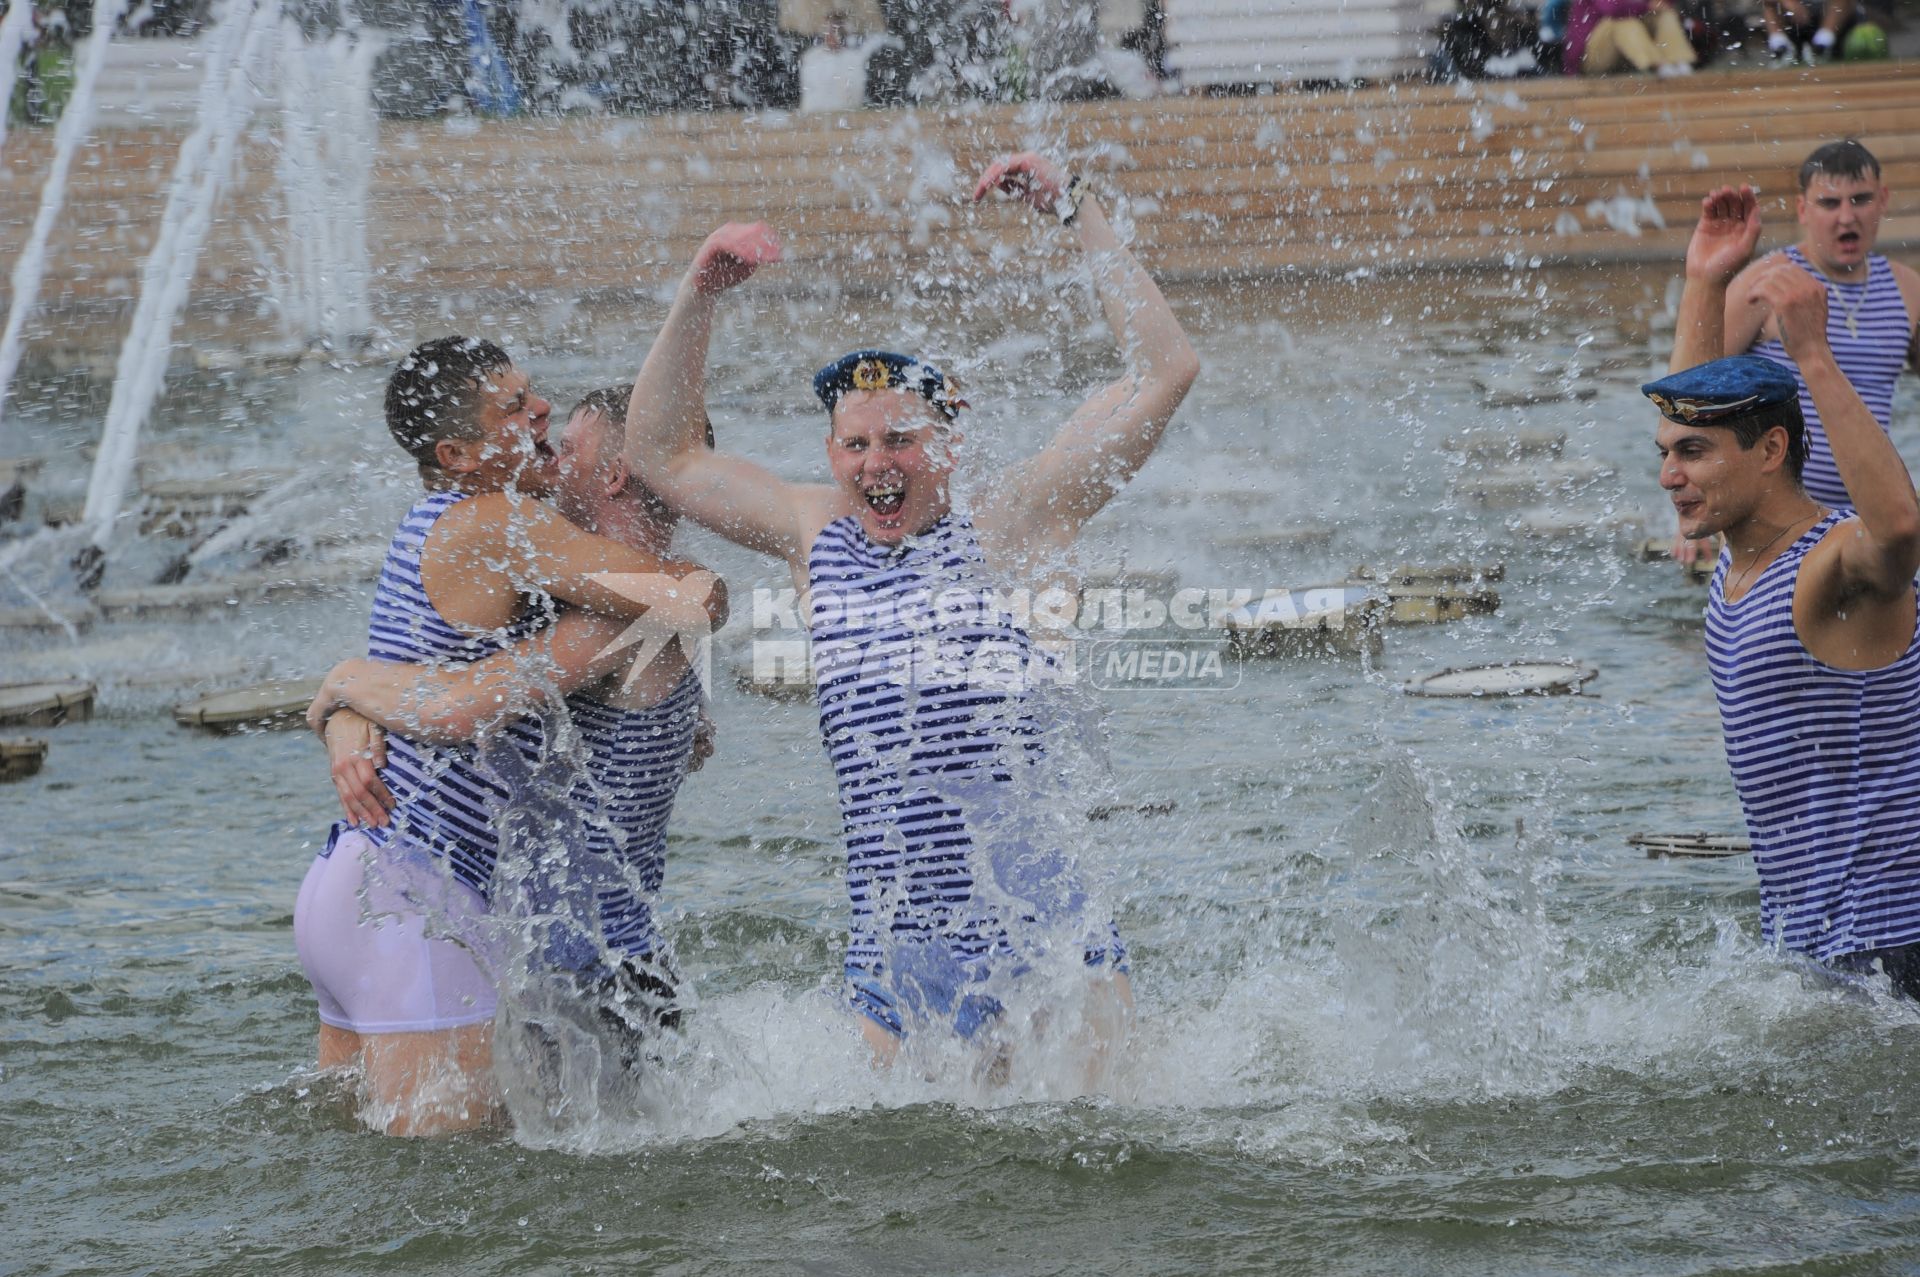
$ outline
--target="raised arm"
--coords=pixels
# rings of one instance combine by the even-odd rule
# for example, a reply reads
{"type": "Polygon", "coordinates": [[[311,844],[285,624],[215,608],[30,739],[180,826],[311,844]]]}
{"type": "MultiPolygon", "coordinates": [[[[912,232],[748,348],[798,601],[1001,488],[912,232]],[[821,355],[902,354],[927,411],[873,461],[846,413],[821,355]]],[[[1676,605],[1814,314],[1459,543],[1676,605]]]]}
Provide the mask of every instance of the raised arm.
{"type": "Polygon", "coordinates": [[[1094,288],[1127,369],[1123,375],[1084,402],[1030,465],[1023,466],[993,495],[980,528],[1011,547],[1064,544],[1128,482],[1152,454],[1172,416],[1198,375],[1199,358],[1157,285],[1113,231],[1094,195],[1082,185],[1068,192],[1066,175],[1054,163],[1030,151],[996,161],[981,177],[973,193],[976,201],[997,190],[1013,195],[1043,213],[1056,213],[1063,198],[1072,200],[1071,225],[1082,249],[1089,255],[1094,288]]]}
{"type": "Polygon", "coordinates": [[[1730,356],[1747,353],[1761,336],[1766,326],[1767,313],[1745,303],[1742,298],[1746,290],[1746,277],[1753,270],[1758,268],[1757,264],[1748,267],[1727,286],[1723,312],[1723,335],[1722,354],[1730,356]]]}
{"type": "Polygon", "coordinates": [[[1866,594],[1884,598],[1903,598],[1911,592],[1916,569],[1920,569],[1920,505],[1912,480],[1895,447],[1837,365],[1827,340],[1827,292],[1825,284],[1783,257],[1766,260],[1748,277],[1740,301],[1773,317],[1815,403],[1841,477],[1854,506],[1860,531],[1828,538],[1836,545],[1832,582],[1834,601],[1866,594]]]}
{"type": "Polygon", "coordinates": [[[1751,258],[1761,232],[1761,221],[1756,195],[1751,187],[1720,187],[1702,199],[1701,214],[1686,252],[1684,288],[1675,324],[1675,345],[1668,371],[1672,373],[1725,357],[1728,285],[1751,258]]]}
{"type": "Polygon", "coordinates": [[[714,311],[721,293],[745,281],[762,265],[778,261],[781,249],[773,232],[763,224],[726,224],[707,238],[679,286],[671,310],[636,379],[626,422],[624,457],[637,476],[677,512],[736,542],[792,561],[804,556],[803,510],[820,503],[831,489],[787,483],[754,462],[704,446],[705,374],[714,311]]]}

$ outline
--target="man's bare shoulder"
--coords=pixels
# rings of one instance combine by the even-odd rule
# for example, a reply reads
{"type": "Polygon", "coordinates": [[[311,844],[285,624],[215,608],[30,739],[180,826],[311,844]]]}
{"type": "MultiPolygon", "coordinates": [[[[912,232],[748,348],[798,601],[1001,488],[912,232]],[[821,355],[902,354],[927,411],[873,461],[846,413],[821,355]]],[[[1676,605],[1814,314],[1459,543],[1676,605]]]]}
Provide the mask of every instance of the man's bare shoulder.
{"type": "Polygon", "coordinates": [[[1904,263],[1888,258],[1888,264],[1898,285],[1908,304],[1910,321],[1919,318],[1914,313],[1916,300],[1920,300],[1920,272],[1904,263]]]}
{"type": "Polygon", "coordinates": [[[510,544],[525,547],[529,536],[540,544],[552,533],[585,534],[585,530],[570,521],[548,502],[519,492],[507,491],[476,494],[450,507],[436,522],[430,538],[435,553],[496,554],[510,544]]]}
{"type": "Polygon", "coordinates": [[[834,485],[816,484],[796,484],[791,487],[793,516],[796,535],[797,566],[804,568],[819,535],[834,521],[853,512],[844,493],[834,485]]]}

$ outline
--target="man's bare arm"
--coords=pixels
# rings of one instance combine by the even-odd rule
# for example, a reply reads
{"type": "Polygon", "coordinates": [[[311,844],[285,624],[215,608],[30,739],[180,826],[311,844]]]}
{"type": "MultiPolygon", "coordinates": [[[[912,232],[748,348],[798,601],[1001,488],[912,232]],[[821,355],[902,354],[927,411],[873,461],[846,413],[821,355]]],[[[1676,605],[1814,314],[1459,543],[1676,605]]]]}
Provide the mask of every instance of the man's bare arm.
{"type": "Polygon", "coordinates": [[[1743,354],[1750,350],[1766,326],[1767,314],[1739,300],[1744,295],[1747,276],[1758,267],[1750,265],[1727,286],[1723,315],[1724,333],[1722,354],[1727,356],[1743,354]]]}
{"type": "Polygon", "coordinates": [[[625,459],[642,481],[677,512],[737,542],[794,561],[804,555],[802,510],[821,499],[814,485],[789,484],[755,463],[705,447],[696,423],[704,423],[706,365],[714,313],[720,293],[745,281],[762,265],[779,261],[779,241],[764,224],[728,224],[708,237],[679,286],[671,310],[636,379],[626,422],[625,459]]]}
{"type": "Polygon", "coordinates": [[[1920,568],[1920,503],[1911,478],[1896,449],[1836,363],[1826,338],[1828,311],[1826,285],[1782,257],[1762,264],[1746,283],[1740,301],[1773,316],[1819,412],[1840,476],[1854,505],[1860,533],[1834,537],[1837,548],[1835,597],[1843,598],[1864,593],[1888,599],[1911,592],[1915,571],[1920,568]]]}
{"type": "Polygon", "coordinates": [[[527,712],[604,678],[635,660],[635,650],[615,646],[626,625],[623,621],[589,612],[570,611],[550,629],[469,665],[447,667],[356,658],[335,665],[308,710],[308,724],[325,734],[331,716],[344,709],[413,739],[445,744],[471,740],[502,714],[527,712]]]}
{"type": "Polygon", "coordinates": [[[724,583],[696,562],[668,559],[582,529],[545,503],[511,491],[475,496],[452,507],[440,518],[422,551],[422,577],[429,596],[448,618],[468,625],[476,622],[450,602],[490,590],[502,577],[517,594],[544,592],[561,601],[605,615],[632,620],[658,609],[671,614],[670,623],[683,629],[696,608],[704,614],[707,628],[716,629],[726,622],[728,601],[724,583]],[[610,576],[649,583],[646,589],[614,589],[607,584],[610,576]]]}
{"type": "Polygon", "coordinates": [[[351,710],[342,709],[325,720],[320,730],[328,752],[331,775],[347,822],[354,827],[385,827],[388,823],[388,814],[397,803],[377,773],[386,764],[385,733],[379,726],[351,710]]]}
{"type": "MultiPolygon", "coordinates": [[[[1199,358],[1154,280],[1117,237],[1091,193],[1080,194],[1072,222],[1082,249],[1090,255],[1094,288],[1128,370],[1124,375],[1088,398],[1038,456],[997,492],[981,529],[1011,545],[1064,544],[1128,482],[1147,461],[1199,372],[1199,358]]],[[[1051,212],[1064,193],[1065,175],[1049,161],[1030,152],[996,161],[980,179],[973,194],[976,201],[997,189],[1017,196],[1039,211],[1051,212]]]]}
{"type": "Polygon", "coordinates": [[[1728,285],[1750,260],[1762,228],[1757,199],[1751,187],[1720,187],[1702,199],[1700,216],[1686,252],[1685,284],[1675,324],[1675,345],[1668,371],[1682,371],[1726,356],[1728,285]]]}

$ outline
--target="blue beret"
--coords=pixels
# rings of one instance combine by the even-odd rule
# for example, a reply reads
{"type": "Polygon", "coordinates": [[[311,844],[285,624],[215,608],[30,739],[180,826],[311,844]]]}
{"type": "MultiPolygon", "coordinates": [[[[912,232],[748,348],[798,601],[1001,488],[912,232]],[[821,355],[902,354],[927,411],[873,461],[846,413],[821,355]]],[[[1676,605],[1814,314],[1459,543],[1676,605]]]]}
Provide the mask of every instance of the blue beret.
{"type": "Polygon", "coordinates": [[[1667,419],[1684,424],[1713,424],[1798,400],[1798,384],[1790,371],[1770,360],[1756,355],[1740,355],[1714,360],[1643,385],[1641,389],[1667,419]]]}
{"type": "Polygon", "coordinates": [[[851,390],[905,389],[918,393],[950,420],[969,404],[960,396],[958,383],[937,368],[913,357],[883,350],[869,349],[850,353],[819,370],[812,381],[815,393],[830,413],[841,396],[851,390]]]}

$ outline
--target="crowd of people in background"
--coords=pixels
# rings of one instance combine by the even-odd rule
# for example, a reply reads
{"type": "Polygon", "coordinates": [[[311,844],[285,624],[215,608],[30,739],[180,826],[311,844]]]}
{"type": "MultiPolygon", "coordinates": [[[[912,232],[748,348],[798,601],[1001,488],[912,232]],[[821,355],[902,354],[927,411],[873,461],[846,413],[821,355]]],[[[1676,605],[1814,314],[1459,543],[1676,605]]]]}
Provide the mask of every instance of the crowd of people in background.
{"type": "MultiPolygon", "coordinates": [[[[425,117],[456,110],[496,115],[582,111],[641,113],[716,109],[839,110],[961,100],[1050,101],[1150,97],[1177,86],[1166,57],[1164,0],[731,0],[719,5],[677,0],[574,0],[539,7],[506,0],[342,0],[297,8],[301,22],[318,28],[350,20],[384,33],[387,43],[374,87],[376,108],[389,117],[425,117]]],[[[1683,75],[1722,56],[1788,66],[1889,56],[1884,16],[1855,0],[1462,0],[1435,30],[1427,74],[1435,80],[1616,73],[1683,75]]],[[[90,6],[65,0],[38,0],[32,34],[23,45],[10,118],[44,124],[56,118],[71,84],[72,48],[90,27],[90,6]]],[[[191,35],[210,18],[210,0],[168,0],[139,6],[128,18],[128,34],[191,35]]]]}
{"type": "Polygon", "coordinates": [[[1542,0],[1536,5],[1510,0],[1462,0],[1440,25],[1430,68],[1433,79],[1486,78],[1562,73],[1570,75],[1651,74],[1664,77],[1690,75],[1695,68],[1722,57],[1738,58],[1742,63],[1787,66],[1889,57],[1887,34],[1876,13],[1854,0],[1542,0]]]}

